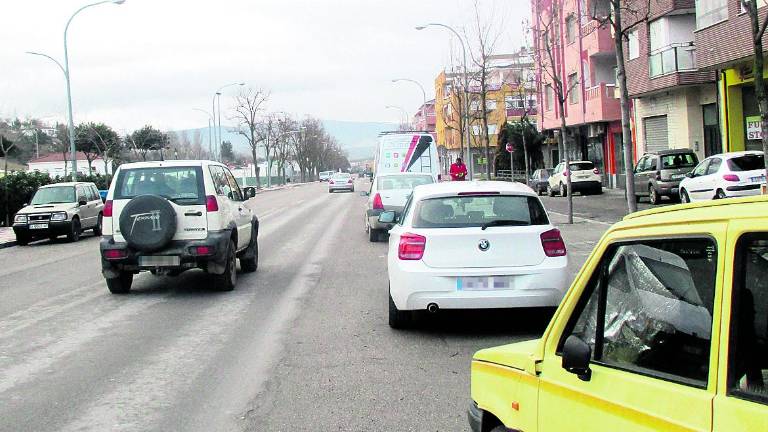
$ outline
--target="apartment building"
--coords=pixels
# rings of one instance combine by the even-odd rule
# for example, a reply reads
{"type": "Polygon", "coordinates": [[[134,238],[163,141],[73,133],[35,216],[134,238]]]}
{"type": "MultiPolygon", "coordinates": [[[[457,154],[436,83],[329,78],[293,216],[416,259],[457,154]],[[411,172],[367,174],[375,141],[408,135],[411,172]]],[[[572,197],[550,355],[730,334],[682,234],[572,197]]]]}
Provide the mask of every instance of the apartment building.
{"type": "MultiPolygon", "coordinates": [[[[498,137],[506,122],[518,122],[524,115],[534,119],[538,112],[536,89],[533,71],[533,58],[530,50],[522,49],[515,53],[490,56],[491,66],[487,75],[485,92],[486,106],[482,107],[482,90],[477,80],[478,72],[470,71],[467,77],[468,83],[471,155],[464,157],[466,163],[471,163],[475,173],[485,172],[488,163],[493,164],[493,159],[498,143],[498,137]],[[487,160],[482,136],[482,116],[483,108],[487,116],[489,141],[491,149],[491,160],[487,160]]],[[[452,161],[460,155],[464,155],[466,138],[462,134],[460,123],[464,110],[464,75],[459,71],[443,71],[435,78],[435,128],[437,143],[447,159],[452,161]]]]}
{"type": "Polygon", "coordinates": [[[697,59],[698,45],[695,41],[696,23],[695,0],[656,0],[650,3],[649,20],[635,27],[630,33],[624,48],[629,94],[633,101],[633,115],[634,135],[637,153],[675,148],[688,148],[695,151],[700,159],[722,151],[720,142],[715,72],[707,70],[699,70],[697,59]]]}
{"type": "Polygon", "coordinates": [[[624,159],[622,141],[620,105],[616,88],[616,72],[615,47],[610,29],[598,25],[586,12],[594,0],[531,0],[532,12],[532,37],[537,54],[536,71],[538,92],[543,103],[538,118],[539,129],[548,137],[547,141],[550,145],[547,161],[553,166],[563,159],[562,146],[559,134],[561,119],[565,118],[569,155],[572,160],[591,160],[603,174],[604,188],[625,187],[621,172],[624,159]],[[552,76],[560,77],[568,90],[565,108],[562,113],[557,103],[552,76]],[[549,61],[545,49],[544,38],[549,38],[553,62],[549,61]]]}
{"type": "Polygon", "coordinates": [[[413,116],[412,121],[413,126],[416,130],[423,131],[427,131],[433,133],[435,132],[436,117],[435,114],[435,100],[431,100],[419,107],[419,108],[413,116]],[[426,118],[424,117],[424,113],[426,113],[426,118]]]}
{"type": "MultiPolygon", "coordinates": [[[[741,2],[729,0],[709,0],[697,2],[695,13],[696,19],[695,44],[699,48],[696,53],[697,66],[703,70],[713,71],[716,75],[718,99],[720,134],[723,151],[762,150],[760,120],[760,115],[754,88],[753,49],[749,15],[745,11],[741,2]]],[[[759,1],[761,16],[765,19],[765,1],[759,1]]],[[[763,45],[768,48],[768,37],[763,36],[763,45]]],[[[768,77],[764,69],[763,76],[768,77]]]]}

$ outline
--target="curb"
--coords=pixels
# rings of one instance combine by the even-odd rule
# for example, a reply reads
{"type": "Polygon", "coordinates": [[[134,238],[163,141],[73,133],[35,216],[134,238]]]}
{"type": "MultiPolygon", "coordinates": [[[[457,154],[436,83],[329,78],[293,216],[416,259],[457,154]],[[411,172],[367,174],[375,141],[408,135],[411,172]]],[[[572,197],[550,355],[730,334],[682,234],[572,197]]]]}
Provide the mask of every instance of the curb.
{"type": "Polygon", "coordinates": [[[12,247],[17,246],[17,241],[9,241],[11,242],[0,243],[0,249],[8,248],[12,247]]]}

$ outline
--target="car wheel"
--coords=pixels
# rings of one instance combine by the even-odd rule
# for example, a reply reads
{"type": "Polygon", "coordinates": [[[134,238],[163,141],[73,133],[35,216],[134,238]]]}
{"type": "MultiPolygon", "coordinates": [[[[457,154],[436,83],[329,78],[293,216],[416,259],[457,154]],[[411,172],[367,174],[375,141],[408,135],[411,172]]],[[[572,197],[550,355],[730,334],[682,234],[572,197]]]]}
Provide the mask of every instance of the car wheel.
{"type": "Polygon", "coordinates": [[[76,242],[79,240],[81,232],[81,226],[80,222],[78,218],[74,218],[72,221],[70,234],[68,232],[67,237],[70,242],[76,242]]]}
{"type": "Polygon", "coordinates": [[[97,219],[97,223],[95,227],[93,228],[93,232],[95,236],[101,236],[102,234],[102,218],[103,218],[102,214],[99,214],[97,219]]]}
{"type": "Polygon", "coordinates": [[[255,227],[252,235],[251,242],[241,258],[240,259],[240,264],[242,271],[248,273],[257,271],[258,265],[258,243],[257,234],[255,227]]]}
{"type": "Polygon", "coordinates": [[[553,197],[555,196],[555,192],[552,188],[551,185],[548,184],[547,187],[547,194],[549,197],[553,197]]]}
{"type": "Polygon", "coordinates": [[[390,327],[394,329],[404,329],[410,327],[412,324],[412,314],[408,311],[402,311],[398,310],[392,298],[390,292],[389,297],[389,307],[388,322],[390,327]]]}
{"type": "Polygon", "coordinates": [[[567,188],[565,184],[561,183],[559,189],[560,196],[565,197],[566,197],[568,193],[567,188]]]}
{"type": "Polygon", "coordinates": [[[509,432],[509,429],[502,425],[499,425],[492,429],[490,432],[509,432]]]}
{"type": "Polygon", "coordinates": [[[21,246],[27,246],[30,240],[28,236],[23,234],[17,234],[16,237],[16,243],[21,246]]]}
{"type": "Polygon", "coordinates": [[[109,290],[112,294],[126,294],[130,291],[132,283],[133,277],[133,273],[121,271],[118,277],[114,278],[110,278],[106,279],[107,286],[109,290]]]}
{"type": "Polygon", "coordinates": [[[657,191],[656,190],[653,186],[649,186],[649,201],[651,205],[656,205],[660,202],[660,198],[657,191]]]}
{"type": "Polygon", "coordinates": [[[686,190],[684,190],[684,189],[680,191],[680,201],[683,203],[690,203],[691,201],[689,196],[686,190]]]}
{"type": "Polygon", "coordinates": [[[380,237],[379,230],[371,228],[368,229],[369,242],[378,242],[380,237]]]}
{"type": "Polygon", "coordinates": [[[236,280],[236,261],[235,250],[236,248],[234,243],[231,239],[226,254],[225,271],[220,275],[214,275],[214,288],[218,291],[231,291],[235,288],[236,280]]]}
{"type": "Polygon", "coordinates": [[[635,201],[636,203],[640,203],[642,197],[639,195],[635,194],[635,201]]]}
{"type": "Polygon", "coordinates": [[[714,199],[725,199],[728,197],[722,189],[718,189],[717,191],[714,199]]]}

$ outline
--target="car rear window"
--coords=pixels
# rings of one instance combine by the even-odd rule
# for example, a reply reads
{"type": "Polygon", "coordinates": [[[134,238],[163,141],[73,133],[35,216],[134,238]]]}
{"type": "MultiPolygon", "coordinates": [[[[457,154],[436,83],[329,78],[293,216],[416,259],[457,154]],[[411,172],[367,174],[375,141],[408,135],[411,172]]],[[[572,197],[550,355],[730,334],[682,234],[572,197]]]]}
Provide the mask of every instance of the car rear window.
{"type": "Polygon", "coordinates": [[[435,183],[431,176],[421,175],[400,175],[398,176],[380,176],[377,180],[377,189],[380,190],[407,189],[412,189],[416,186],[435,183]]]}
{"type": "Polygon", "coordinates": [[[130,199],[137,196],[150,194],[162,196],[178,204],[185,205],[205,204],[205,200],[202,171],[201,167],[159,167],[128,169],[122,170],[118,176],[114,194],[114,199],[130,199]]]}
{"type": "Polygon", "coordinates": [[[447,228],[478,227],[494,221],[517,221],[521,225],[545,225],[549,223],[546,213],[538,199],[530,196],[506,195],[485,195],[481,196],[454,196],[421,200],[416,207],[413,227],[418,228],[447,228]]]}
{"type": "Polygon", "coordinates": [[[588,162],[579,162],[571,163],[569,168],[573,171],[581,171],[590,170],[590,171],[594,169],[594,164],[591,162],[586,161],[588,162]]]}
{"type": "Polygon", "coordinates": [[[673,154],[661,156],[661,162],[662,164],[661,169],[693,168],[698,164],[698,160],[695,154],[691,153],[683,153],[681,154],[673,154]]]}
{"type": "Polygon", "coordinates": [[[750,154],[732,158],[728,160],[728,166],[731,171],[749,171],[763,169],[765,168],[764,161],[764,156],[760,154],[750,154]]]}
{"type": "Polygon", "coordinates": [[[332,176],[333,179],[347,179],[351,177],[351,175],[347,173],[337,173],[332,176]]]}
{"type": "Polygon", "coordinates": [[[70,203],[75,201],[75,188],[72,186],[62,186],[58,187],[48,187],[39,189],[35,194],[31,202],[32,205],[52,204],[61,203],[70,203]]]}

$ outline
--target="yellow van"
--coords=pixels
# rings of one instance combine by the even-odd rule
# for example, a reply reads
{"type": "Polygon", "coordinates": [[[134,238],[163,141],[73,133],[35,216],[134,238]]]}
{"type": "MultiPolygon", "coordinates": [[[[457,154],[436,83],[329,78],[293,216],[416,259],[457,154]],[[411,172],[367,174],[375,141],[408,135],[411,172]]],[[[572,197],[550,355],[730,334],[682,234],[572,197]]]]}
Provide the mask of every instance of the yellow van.
{"type": "Polygon", "coordinates": [[[750,197],[659,208],[630,215],[607,232],[587,260],[540,339],[482,350],[475,353],[471,367],[471,404],[468,417],[473,432],[525,431],[593,431],[619,432],[642,431],[768,431],[768,197],[750,197]]]}

